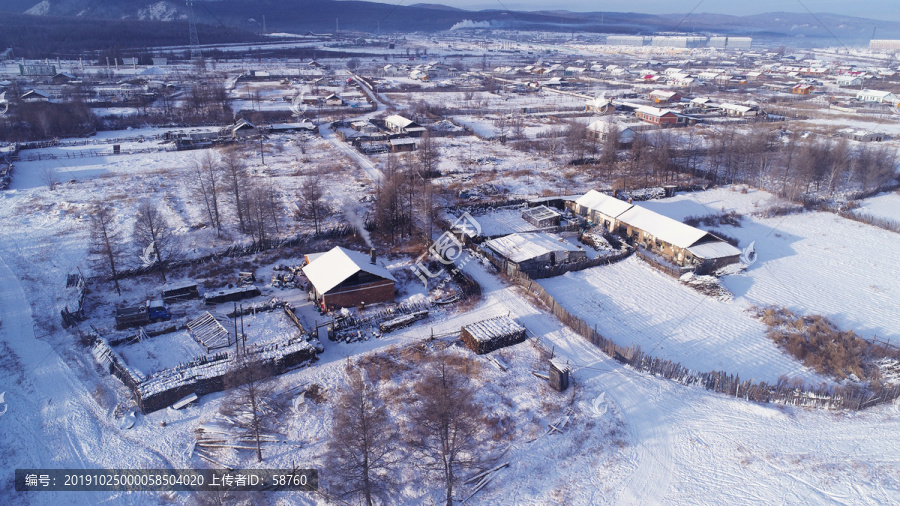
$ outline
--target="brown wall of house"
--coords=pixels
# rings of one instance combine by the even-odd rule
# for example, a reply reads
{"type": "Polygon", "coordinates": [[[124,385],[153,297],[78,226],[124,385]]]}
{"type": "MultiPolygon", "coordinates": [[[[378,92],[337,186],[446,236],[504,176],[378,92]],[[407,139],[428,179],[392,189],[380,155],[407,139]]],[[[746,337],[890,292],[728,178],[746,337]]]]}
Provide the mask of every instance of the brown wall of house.
{"type": "Polygon", "coordinates": [[[375,282],[343,289],[339,287],[333,292],[325,293],[324,300],[327,307],[352,307],[357,306],[363,303],[369,304],[381,302],[390,302],[394,300],[394,282],[389,280],[383,280],[375,282]]]}

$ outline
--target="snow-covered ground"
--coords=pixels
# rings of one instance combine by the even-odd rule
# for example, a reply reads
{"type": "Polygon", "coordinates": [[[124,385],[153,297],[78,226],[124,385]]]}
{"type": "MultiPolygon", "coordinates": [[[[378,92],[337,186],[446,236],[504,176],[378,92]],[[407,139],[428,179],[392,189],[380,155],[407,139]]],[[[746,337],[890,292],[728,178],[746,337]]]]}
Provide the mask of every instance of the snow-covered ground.
{"type": "MultiPolygon", "coordinates": [[[[843,329],[852,330],[866,338],[897,338],[900,325],[900,267],[894,259],[900,246],[900,235],[872,226],[845,219],[831,213],[814,212],[767,218],[745,215],[742,227],[721,226],[720,230],[739,239],[742,248],[753,242],[758,260],[743,273],[723,278],[724,285],[735,294],[735,303],[744,306],[783,305],[800,314],[819,314],[829,317],[843,329]]],[[[640,203],[648,208],[679,220],[691,215],[703,215],[733,210],[743,213],[759,211],[778,200],[764,192],[751,190],[746,195],[728,188],[678,195],[673,198],[640,203]]]]}
{"type": "Polygon", "coordinates": [[[745,312],[742,305],[706,297],[675,279],[659,272],[633,256],[619,263],[541,280],[540,284],[565,308],[597,328],[601,334],[622,346],[639,345],[647,354],[676,361],[696,371],[726,371],[742,378],[774,383],[782,376],[804,379],[816,385],[823,379],[781,352],[765,335],[766,326],[745,312]]]}
{"type": "Polygon", "coordinates": [[[900,193],[896,192],[885,193],[863,200],[859,208],[853,211],[857,213],[891,220],[900,222],[900,193]]]}

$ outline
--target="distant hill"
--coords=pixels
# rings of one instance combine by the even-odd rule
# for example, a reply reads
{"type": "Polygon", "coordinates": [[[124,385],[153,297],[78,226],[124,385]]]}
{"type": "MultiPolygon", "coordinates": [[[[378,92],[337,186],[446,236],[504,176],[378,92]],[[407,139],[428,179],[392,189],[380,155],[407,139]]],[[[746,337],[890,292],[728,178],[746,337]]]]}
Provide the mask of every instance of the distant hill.
{"type": "MultiPolygon", "coordinates": [[[[201,43],[223,39],[244,41],[249,34],[262,32],[264,18],[268,32],[334,32],[336,25],[342,31],[381,33],[435,32],[453,29],[513,29],[570,32],[574,31],[647,35],[667,31],[691,31],[729,35],[748,35],[772,40],[779,39],[790,45],[864,45],[869,41],[873,27],[878,26],[876,38],[900,38],[900,23],[827,14],[771,13],[747,16],[694,13],[686,17],[682,14],[653,15],[636,13],[602,12],[585,13],[555,10],[529,12],[498,10],[471,11],[430,3],[403,5],[359,1],[311,0],[199,0],[194,2],[194,10],[198,23],[208,25],[210,36],[201,36],[201,43]]],[[[90,20],[115,20],[120,23],[153,21],[184,24],[189,16],[185,0],[41,0],[3,0],[0,4],[0,12],[32,15],[36,18],[55,19],[49,23],[59,27],[63,18],[75,25],[83,25],[90,20]]],[[[26,26],[40,27],[39,21],[27,21],[26,26]]],[[[19,37],[17,44],[28,44],[28,38],[19,37]]],[[[0,41],[9,39],[9,35],[0,33],[0,41]]],[[[121,40],[120,44],[132,44],[126,40],[121,40]]]]}

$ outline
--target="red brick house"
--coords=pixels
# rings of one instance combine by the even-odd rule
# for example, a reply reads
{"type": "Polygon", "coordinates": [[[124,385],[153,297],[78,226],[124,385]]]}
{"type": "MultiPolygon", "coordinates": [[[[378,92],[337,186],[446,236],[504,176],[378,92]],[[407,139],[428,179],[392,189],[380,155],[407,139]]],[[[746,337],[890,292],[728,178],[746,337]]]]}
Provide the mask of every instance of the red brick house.
{"type": "Polygon", "coordinates": [[[646,122],[662,126],[673,126],[685,124],[685,117],[676,114],[670,110],[666,110],[653,107],[640,107],[635,110],[635,116],[640,119],[646,122]]]}
{"type": "Polygon", "coordinates": [[[320,306],[327,309],[345,307],[350,307],[381,302],[390,302],[394,300],[396,280],[384,266],[377,263],[373,249],[370,255],[340,247],[336,247],[326,253],[315,255],[308,255],[309,264],[302,268],[310,283],[310,291],[320,306]]]}
{"type": "Polygon", "coordinates": [[[665,90],[655,90],[648,94],[648,98],[655,103],[661,103],[665,104],[672,103],[677,103],[681,101],[682,97],[678,92],[665,90]]]}

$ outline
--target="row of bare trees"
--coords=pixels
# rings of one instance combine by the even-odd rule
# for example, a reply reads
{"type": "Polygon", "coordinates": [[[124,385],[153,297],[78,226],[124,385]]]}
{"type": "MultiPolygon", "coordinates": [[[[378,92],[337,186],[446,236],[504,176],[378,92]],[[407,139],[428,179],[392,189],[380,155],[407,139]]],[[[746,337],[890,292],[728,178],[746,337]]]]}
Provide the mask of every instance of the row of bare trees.
{"type": "MultiPolygon", "coordinates": [[[[271,182],[250,176],[244,161],[245,155],[238,148],[220,151],[205,151],[194,159],[191,169],[186,172],[190,188],[196,192],[211,226],[215,228],[218,236],[231,224],[255,242],[264,243],[280,232],[280,222],[283,216],[280,194],[271,182]],[[230,209],[234,214],[225,213],[230,209]]],[[[96,202],[93,207],[89,224],[90,245],[89,252],[94,270],[111,278],[119,292],[118,275],[124,265],[130,266],[139,260],[146,266],[155,265],[164,281],[167,276],[166,265],[180,255],[180,242],[173,226],[166,217],[159,201],[146,199],[138,204],[134,218],[134,225],[129,240],[120,223],[115,209],[107,203],[96,202]]]]}
{"type": "Polygon", "coordinates": [[[425,474],[440,483],[446,505],[451,506],[464,473],[483,464],[488,440],[502,436],[495,427],[502,425],[488,415],[488,410],[476,399],[476,390],[470,380],[468,359],[444,351],[427,356],[415,384],[405,385],[408,395],[399,404],[398,412],[392,413],[384,393],[365,377],[364,369],[348,367],[348,384],[335,403],[331,438],[328,444],[327,465],[334,478],[327,489],[334,495],[368,505],[394,502],[399,490],[395,472],[402,461],[414,462],[425,474]]]}
{"type": "Polygon", "coordinates": [[[404,237],[411,237],[419,230],[427,243],[434,233],[434,224],[438,214],[437,203],[440,198],[440,191],[430,180],[441,173],[438,169],[441,154],[432,139],[426,134],[422,138],[415,156],[408,155],[401,157],[392,154],[388,156],[383,172],[384,176],[377,189],[374,212],[375,225],[393,244],[404,237]]]}
{"type": "Polygon", "coordinates": [[[217,235],[221,237],[223,227],[223,215],[226,207],[233,209],[237,227],[241,233],[248,234],[253,241],[263,243],[271,238],[273,233],[280,233],[280,222],[283,212],[280,202],[281,195],[270,181],[258,178],[251,178],[245,160],[247,154],[237,147],[217,151],[213,150],[205,151],[195,159],[189,172],[190,186],[196,191],[204,206],[210,225],[216,229],[217,235]]]}

